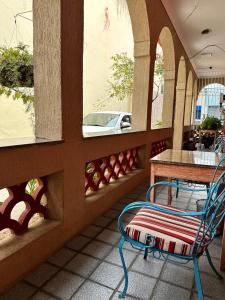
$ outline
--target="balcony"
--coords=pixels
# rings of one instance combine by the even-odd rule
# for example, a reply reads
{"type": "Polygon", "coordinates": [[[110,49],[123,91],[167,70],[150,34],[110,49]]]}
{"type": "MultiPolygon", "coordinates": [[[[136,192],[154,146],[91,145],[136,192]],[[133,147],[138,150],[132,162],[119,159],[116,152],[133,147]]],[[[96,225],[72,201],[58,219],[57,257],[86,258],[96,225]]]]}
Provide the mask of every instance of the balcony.
{"type": "MultiPolygon", "coordinates": [[[[17,112],[15,106],[10,120],[8,113],[10,105],[14,105],[20,95],[17,76],[14,83],[17,89],[10,92],[10,85],[0,89],[0,232],[0,300],[38,300],[117,299],[124,283],[122,267],[119,258],[117,219],[124,206],[136,200],[144,200],[152,175],[150,159],[167,149],[179,151],[192,140],[195,127],[195,118],[201,120],[212,103],[205,98],[205,89],[211,94],[211,86],[217,86],[215,103],[221,131],[222,117],[225,112],[225,87],[224,50],[221,45],[225,35],[220,29],[225,28],[224,17],[225,4],[216,5],[209,0],[201,1],[179,0],[108,0],[111,6],[104,7],[104,1],[94,0],[75,1],[69,0],[47,0],[25,1],[9,0],[30,10],[15,14],[13,5],[2,3],[6,16],[11,15],[13,49],[17,52],[19,20],[30,23],[28,34],[24,31],[22,35],[32,51],[29,55],[34,72],[34,84],[31,97],[33,118],[32,137],[25,137],[22,131],[15,139],[11,136],[24,125],[24,110],[18,122],[14,123],[17,112]],[[102,93],[110,86],[115,88],[110,72],[112,60],[118,62],[119,58],[130,66],[128,80],[128,92],[116,98],[117,93],[102,93]],[[213,14],[219,25],[214,32],[220,34],[220,44],[215,44],[213,31],[205,48],[211,50],[206,61],[202,54],[207,37],[200,35],[202,23],[198,21],[213,14]],[[107,122],[93,122],[86,127],[96,127],[93,135],[84,133],[84,116],[104,109],[104,113],[115,116],[107,122]],[[36,183],[32,192],[25,187],[33,178],[36,183]],[[8,120],[12,125],[10,135],[6,129],[8,120]],[[5,110],[1,110],[1,100],[6,105],[5,110]],[[93,36],[87,34],[87,28],[94,32],[93,36]],[[15,97],[8,102],[7,93],[15,97]],[[93,43],[87,52],[87,44],[93,43]],[[209,62],[216,65],[209,68],[209,62]],[[183,42],[180,37],[188,37],[183,42]],[[102,60],[108,64],[101,65],[102,60]]],[[[149,255],[147,261],[143,261],[143,253],[126,244],[125,254],[130,280],[127,299],[181,300],[193,300],[198,298],[191,262],[183,265],[149,255]]],[[[204,255],[200,260],[201,279],[206,300],[224,300],[224,281],[219,281],[212,272],[204,255]]],[[[196,199],[206,197],[204,193],[180,192],[177,200],[172,189],[172,205],[176,207],[196,211],[196,199]]],[[[210,247],[213,261],[216,267],[225,267],[225,232],[222,238],[217,236],[210,247]]],[[[203,164],[200,156],[197,158],[198,172],[192,172],[195,182],[205,182],[211,178],[212,168],[208,176],[202,175],[201,168],[203,164]]],[[[168,192],[162,188],[156,192],[156,203],[167,203],[168,192]]],[[[178,178],[184,179],[182,170],[179,177],[174,176],[163,162],[165,173],[165,179],[178,178]]],[[[125,217],[127,223],[133,218],[134,214],[130,213],[125,217]]],[[[186,160],[191,156],[190,151],[184,155],[186,160]]],[[[201,151],[203,146],[198,140],[198,147],[201,151]]],[[[183,159],[177,155],[174,159],[183,159]]]]}

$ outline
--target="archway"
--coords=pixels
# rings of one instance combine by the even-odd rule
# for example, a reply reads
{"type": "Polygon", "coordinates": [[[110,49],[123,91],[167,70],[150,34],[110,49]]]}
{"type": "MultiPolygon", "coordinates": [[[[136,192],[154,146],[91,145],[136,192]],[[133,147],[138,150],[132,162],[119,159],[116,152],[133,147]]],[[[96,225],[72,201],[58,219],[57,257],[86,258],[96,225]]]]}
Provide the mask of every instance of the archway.
{"type": "Polygon", "coordinates": [[[157,45],[156,51],[156,55],[154,75],[154,81],[153,90],[154,88],[152,103],[152,123],[151,127],[152,129],[172,127],[173,107],[174,96],[175,74],[175,57],[173,40],[172,35],[168,27],[164,27],[161,31],[157,45]]]}
{"type": "Polygon", "coordinates": [[[220,103],[223,99],[225,94],[225,85],[221,83],[217,83],[216,80],[214,83],[210,83],[205,85],[202,85],[202,88],[199,93],[195,107],[195,124],[201,124],[202,120],[206,117],[209,116],[213,116],[219,118],[217,119],[222,119],[222,117],[220,109],[220,103]]]}
{"type": "Polygon", "coordinates": [[[185,99],[185,95],[186,89],[185,91],[186,85],[186,66],[184,57],[182,56],[180,59],[178,69],[177,81],[176,90],[176,98],[175,111],[174,128],[173,145],[173,149],[177,149],[178,150],[182,149],[183,137],[183,125],[184,115],[185,99]]]}

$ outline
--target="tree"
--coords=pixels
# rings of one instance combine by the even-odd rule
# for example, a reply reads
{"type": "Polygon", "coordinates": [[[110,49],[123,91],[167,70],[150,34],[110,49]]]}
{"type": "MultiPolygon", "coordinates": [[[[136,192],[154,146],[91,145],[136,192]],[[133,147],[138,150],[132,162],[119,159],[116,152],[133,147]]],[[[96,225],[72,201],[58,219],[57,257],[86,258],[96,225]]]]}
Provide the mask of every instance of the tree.
{"type": "Polygon", "coordinates": [[[108,94],[110,98],[116,98],[118,101],[122,101],[126,99],[131,97],[133,92],[134,78],[134,61],[126,55],[128,54],[126,53],[122,53],[120,54],[116,54],[111,57],[112,61],[112,65],[111,68],[113,72],[108,82],[109,86],[108,90],[108,94]]]}

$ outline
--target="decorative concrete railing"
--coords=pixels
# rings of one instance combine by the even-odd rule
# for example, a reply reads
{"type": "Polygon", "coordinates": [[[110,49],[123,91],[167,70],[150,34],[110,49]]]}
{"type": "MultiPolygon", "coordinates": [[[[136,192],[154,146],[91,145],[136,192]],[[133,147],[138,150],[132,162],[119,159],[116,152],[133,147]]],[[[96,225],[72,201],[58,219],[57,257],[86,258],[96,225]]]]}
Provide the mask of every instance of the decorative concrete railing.
{"type": "Polygon", "coordinates": [[[127,150],[99,159],[86,163],[85,176],[85,192],[86,194],[91,191],[93,192],[99,190],[100,187],[107,185],[123,176],[137,168],[138,154],[138,149],[137,148],[133,149],[127,150]]]}
{"type": "Polygon", "coordinates": [[[170,143],[170,139],[166,139],[164,140],[163,140],[152,143],[151,153],[151,157],[153,157],[158,154],[166,150],[167,148],[168,150],[168,144],[170,143]]]}
{"type": "Polygon", "coordinates": [[[0,206],[0,232],[5,229],[9,229],[14,232],[14,234],[18,235],[22,234],[27,231],[30,224],[31,219],[35,217],[37,213],[47,219],[47,202],[46,197],[43,196],[45,191],[45,186],[43,180],[38,178],[36,179],[12,186],[6,188],[7,193],[6,199],[1,199],[2,204],[0,206]]]}

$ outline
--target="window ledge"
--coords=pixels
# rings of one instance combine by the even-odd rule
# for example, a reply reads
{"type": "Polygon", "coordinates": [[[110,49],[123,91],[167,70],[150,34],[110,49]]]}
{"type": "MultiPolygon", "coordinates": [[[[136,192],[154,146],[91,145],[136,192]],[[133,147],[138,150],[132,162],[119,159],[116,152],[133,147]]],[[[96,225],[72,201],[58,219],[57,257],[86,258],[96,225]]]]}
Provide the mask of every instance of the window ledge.
{"type": "Polygon", "coordinates": [[[28,137],[24,137],[26,138],[16,138],[4,139],[0,139],[0,148],[18,147],[22,147],[37,144],[43,144],[50,143],[52,144],[61,143],[64,141],[61,139],[58,140],[54,139],[36,138],[28,137]]]}

